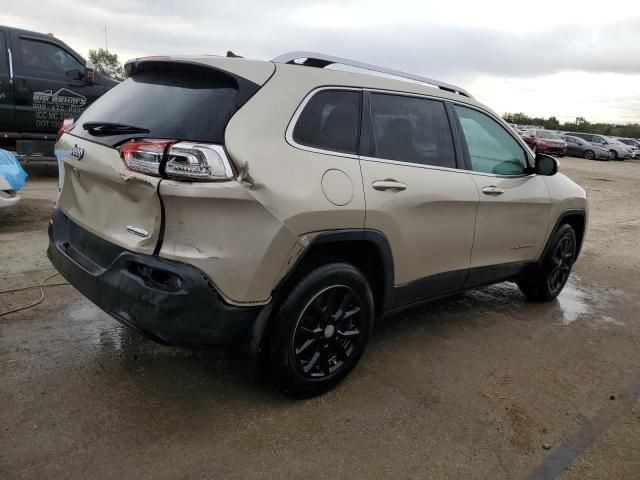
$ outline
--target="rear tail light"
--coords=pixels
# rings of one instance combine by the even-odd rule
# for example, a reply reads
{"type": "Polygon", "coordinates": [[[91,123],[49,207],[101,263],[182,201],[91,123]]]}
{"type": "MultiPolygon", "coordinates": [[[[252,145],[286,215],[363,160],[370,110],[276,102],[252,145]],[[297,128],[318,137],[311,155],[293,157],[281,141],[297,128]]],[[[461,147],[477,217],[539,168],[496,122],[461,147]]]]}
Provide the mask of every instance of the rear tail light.
{"type": "Polygon", "coordinates": [[[154,176],[160,176],[160,168],[166,147],[172,143],[170,140],[143,139],[144,140],[132,140],[123,144],[120,148],[120,154],[129,169],[138,172],[154,176]]]}
{"type": "Polygon", "coordinates": [[[56,141],[58,141],[65,131],[66,131],[73,125],[74,121],[72,118],[66,118],[68,119],[64,119],[59,128],[57,132],[56,141]]]}
{"type": "Polygon", "coordinates": [[[170,146],[168,153],[168,159],[165,168],[165,172],[168,177],[181,179],[207,181],[216,180],[227,180],[233,178],[233,170],[222,146],[211,144],[205,144],[185,142],[178,142],[170,146]]]}
{"type": "Polygon", "coordinates": [[[123,144],[120,148],[120,153],[127,166],[131,170],[150,175],[159,176],[163,173],[168,177],[176,179],[194,181],[211,181],[228,180],[234,178],[234,170],[222,146],[214,144],[187,142],[177,142],[173,140],[145,139],[139,140],[135,139],[123,144]],[[162,166],[164,158],[167,162],[162,166]]]}

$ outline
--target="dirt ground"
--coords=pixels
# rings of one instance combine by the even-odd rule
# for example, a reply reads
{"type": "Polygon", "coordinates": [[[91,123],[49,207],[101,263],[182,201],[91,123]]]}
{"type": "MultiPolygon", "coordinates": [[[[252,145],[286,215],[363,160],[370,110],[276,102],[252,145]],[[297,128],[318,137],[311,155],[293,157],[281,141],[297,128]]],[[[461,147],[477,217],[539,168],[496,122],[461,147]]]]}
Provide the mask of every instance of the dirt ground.
{"type": "MultiPolygon", "coordinates": [[[[349,378],[334,391],[315,399],[297,402],[281,395],[233,352],[196,352],[157,345],[118,325],[68,285],[49,288],[43,304],[0,318],[0,478],[137,479],[194,478],[451,478],[494,479],[539,478],[586,479],[635,479],[640,477],[640,182],[640,161],[599,162],[562,158],[561,170],[588,190],[591,202],[590,225],[583,250],[570,283],[557,301],[547,304],[528,304],[511,282],[482,289],[389,317],[378,323],[366,356],[349,378]]],[[[57,184],[51,169],[31,167],[29,182],[18,208],[0,210],[0,290],[35,284],[54,271],[45,255],[47,223],[57,184]]],[[[38,289],[0,296],[0,312],[38,300],[38,289]]]]}

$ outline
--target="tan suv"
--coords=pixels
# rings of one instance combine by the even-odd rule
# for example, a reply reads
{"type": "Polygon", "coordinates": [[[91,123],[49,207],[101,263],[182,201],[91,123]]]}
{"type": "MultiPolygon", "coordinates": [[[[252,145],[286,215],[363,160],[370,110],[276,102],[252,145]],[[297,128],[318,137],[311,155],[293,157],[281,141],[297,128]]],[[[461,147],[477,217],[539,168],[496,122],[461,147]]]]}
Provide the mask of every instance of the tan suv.
{"type": "Polygon", "coordinates": [[[362,356],[375,319],[394,309],[492,283],[514,279],[530,300],[552,300],[561,292],[581,248],[587,221],[587,204],[584,190],[557,171],[556,159],[543,155],[535,156],[502,119],[459,87],[409,74],[309,52],[295,52],[269,62],[211,56],[141,58],[126,64],[130,78],[101,97],[62,133],[55,150],[62,167],[61,189],[51,224],[48,255],[59,272],[82,293],[120,322],[162,343],[195,347],[235,344],[261,355],[285,390],[304,397],[325,391],[347,375],[362,356]],[[324,67],[336,64],[349,65],[340,69],[324,67]]]}

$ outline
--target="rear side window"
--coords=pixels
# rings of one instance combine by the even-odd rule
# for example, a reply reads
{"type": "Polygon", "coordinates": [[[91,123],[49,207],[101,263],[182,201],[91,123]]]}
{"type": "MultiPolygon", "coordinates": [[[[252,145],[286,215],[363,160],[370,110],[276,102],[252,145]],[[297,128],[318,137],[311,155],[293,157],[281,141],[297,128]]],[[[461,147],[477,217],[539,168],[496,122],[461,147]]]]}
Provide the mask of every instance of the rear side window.
{"type": "MultiPolygon", "coordinates": [[[[222,144],[227,123],[241,105],[238,80],[230,75],[211,68],[194,65],[158,63],[139,68],[134,75],[106,93],[92,104],[81,116],[72,130],[73,134],[105,144],[115,144],[128,138],[139,137],[196,141],[222,144]],[[148,133],[133,135],[93,136],[83,129],[82,125],[88,122],[109,122],[147,129],[148,133]]],[[[243,79],[244,84],[250,84],[257,90],[258,86],[243,79]]]]}
{"type": "Polygon", "coordinates": [[[373,129],[376,157],[425,165],[455,168],[455,155],[452,136],[444,104],[442,102],[420,98],[388,94],[371,94],[371,116],[373,129]]]}
{"type": "Polygon", "coordinates": [[[457,113],[464,133],[473,171],[502,175],[521,175],[525,173],[527,168],[527,163],[525,151],[515,139],[497,122],[488,116],[476,110],[456,105],[455,109],[457,113]]]}
{"type": "Polygon", "coordinates": [[[360,125],[361,92],[346,90],[322,90],[314,95],[305,106],[296,123],[293,132],[293,140],[298,144],[320,149],[351,154],[356,154],[358,149],[358,141],[360,125]]]}

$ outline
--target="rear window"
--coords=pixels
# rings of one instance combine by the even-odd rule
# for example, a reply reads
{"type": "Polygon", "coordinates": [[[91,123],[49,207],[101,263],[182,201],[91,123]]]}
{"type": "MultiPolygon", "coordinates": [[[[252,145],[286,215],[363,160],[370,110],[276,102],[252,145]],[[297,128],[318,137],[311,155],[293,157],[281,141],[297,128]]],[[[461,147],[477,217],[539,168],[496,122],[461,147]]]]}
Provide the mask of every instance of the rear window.
{"type": "Polygon", "coordinates": [[[371,97],[371,115],[376,151],[376,157],[386,159],[440,167],[455,168],[455,154],[451,130],[444,104],[438,101],[414,97],[373,93],[371,97]]]}
{"type": "Polygon", "coordinates": [[[293,140],[299,144],[325,150],[353,154],[357,153],[360,118],[361,93],[357,91],[343,90],[324,90],[315,94],[305,106],[293,130],[293,140]]]}
{"type": "Polygon", "coordinates": [[[71,132],[76,135],[105,144],[115,144],[132,137],[160,138],[218,143],[224,143],[224,133],[227,123],[248,96],[247,89],[257,91],[258,86],[242,78],[240,87],[238,78],[211,68],[184,64],[151,64],[138,69],[133,76],[109,91],[90,106],[81,116],[71,132]],[[88,122],[105,122],[122,124],[147,129],[149,133],[92,136],[82,125],[88,122]]]}

